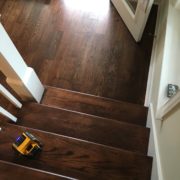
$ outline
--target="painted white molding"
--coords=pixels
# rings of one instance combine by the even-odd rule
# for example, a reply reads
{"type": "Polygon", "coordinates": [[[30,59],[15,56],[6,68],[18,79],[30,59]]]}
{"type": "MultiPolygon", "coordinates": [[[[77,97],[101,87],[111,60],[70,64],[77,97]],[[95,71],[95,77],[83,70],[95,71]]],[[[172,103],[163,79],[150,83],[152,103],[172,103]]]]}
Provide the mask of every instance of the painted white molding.
{"type": "Polygon", "coordinates": [[[151,102],[151,98],[152,94],[153,84],[155,69],[155,66],[156,62],[155,64],[157,53],[157,37],[156,37],[158,33],[159,29],[160,21],[160,12],[158,9],[156,24],[155,31],[154,35],[155,33],[155,38],[154,38],[152,50],[150,63],[148,77],[146,89],[145,101],[144,106],[149,107],[149,106],[151,102]]]}
{"type": "Polygon", "coordinates": [[[0,106],[0,114],[1,114],[9,119],[14,122],[17,122],[17,118],[6,110],[0,106]]]}
{"type": "Polygon", "coordinates": [[[0,69],[6,77],[6,81],[15,92],[25,101],[30,100],[34,100],[38,102],[40,102],[41,99],[44,92],[44,88],[40,81],[35,72],[32,68],[28,67],[19,53],[11,40],[3,27],[1,23],[0,24],[0,69]]]}
{"type": "Polygon", "coordinates": [[[152,170],[151,175],[151,180],[162,180],[164,179],[163,176],[161,162],[160,158],[160,154],[159,150],[157,134],[155,124],[155,117],[154,113],[153,106],[154,105],[150,104],[148,113],[147,126],[147,127],[151,129],[150,134],[149,144],[148,149],[148,156],[152,156],[153,158],[152,170]]]}
{"type": "Polygon", "coordinates": [[[157,42],[155,41],[157,41],[155,37],[153,44],[152,52],[151,57],[149,68],[148,76],[146,92],[144,105],[145,107],[149,107],[149,105],[151,101],[152,91],[153,87],[153,83],[155,68],[155,63],[157,47],[157,42]]]}
{"type": "Polygon", "coordinates": [[[142,36],[147,20],[148,17],[154,0],[150,0],[146,1],[142,0],[138,0],[137,8],[135,13],[133,13],[131,9],[125,0],[111,0],[121,17],[125,23],[127,27],[131,33],[134,39],[138,42],[141,40],[142,36]]]}
{"type": "Polygon", "coordinates": [[[173,110],[180,102],[180,90],[179,90],[176,95],[175,95],[168,100],[164,105],[157,110],[156,118],[162,120],[163,120],[163,118],[173,110]]]}
{"type": "Polygon", "coordinates": [[[0,93],[4,96],[13,104],[18,108],[21,108],[22,106],[21,102],[16,99],[2,84],[0,84],[0,93]]]}

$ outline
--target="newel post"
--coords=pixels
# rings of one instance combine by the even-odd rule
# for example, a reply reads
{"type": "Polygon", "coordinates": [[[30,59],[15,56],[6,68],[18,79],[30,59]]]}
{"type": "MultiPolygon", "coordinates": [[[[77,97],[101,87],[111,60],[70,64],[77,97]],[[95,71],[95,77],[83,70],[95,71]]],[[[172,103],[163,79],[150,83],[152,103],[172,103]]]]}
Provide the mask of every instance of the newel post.
{"type": "Polygon", "coordinates": [[[25,101],[31,100],[35,100],[36,102],[40,102],[41,99],[44,92],[44,88],[40,81],[35,72],[32,68],[27,66],[22,57],[19,53],[15,46],[6,32],[4,28],[0,22],[0,69],[6,77],[6,81],[15,92],[25,101]]]}

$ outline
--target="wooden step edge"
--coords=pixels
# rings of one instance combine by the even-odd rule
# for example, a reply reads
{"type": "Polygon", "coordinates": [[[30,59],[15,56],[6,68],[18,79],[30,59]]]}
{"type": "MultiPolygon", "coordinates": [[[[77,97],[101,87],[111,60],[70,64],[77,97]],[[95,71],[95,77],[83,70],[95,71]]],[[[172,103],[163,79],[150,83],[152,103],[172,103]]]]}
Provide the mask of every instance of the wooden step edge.
{"type": "MultiPolygon", "coordinates": [[[[46,92],[48,89],[49,88],[55,89],[59,89],[59,90],[71,93],[76,94],[87,96],[94,98],[100,99],[106,101],[110,101],[116,103],[124,103],[128,105],[134,106],[138,106],[145,109],[146,111],[148,108],[142,105],[138,104],[125,101],[118,100],[110,98],[99,96],[86,93],[76,91],[65,89],[52,86],[46,85],[45,86],[45,92],[43,97],[45,96],[46,92]]],[[[43,99],[44,98],[42,98],[41,103],[43,99]]]]}
{"type": "Polygon", "coordinates": [[[37,172],[43,173],[44,174],[51,175],[55,177],[60,178],[71,180],[77,180],[77,179],[70,177],[62,175],[56,173],[48,172],[50,171],[45,171],[43,170],[30,167],[21,165],[19,164],[8,161],[5,161],[0,159],[0,163],[1,163],[12,166],[17,167],[19,167],[27,170],[31,170],[37,172]]]}
{"type": "Polygon", "coordinates": [[[40,132],[41,133],[50,134],[56,136],[65,138],[70,139],[77,141],[78,141],[91,145],[93,145],[106,148],[106,149],[119,151],[121,152],[125,152],[135,156],[139,156],[153,160],[152,159],[152,157],[151,156],[147,156],[147,155],[136,152],[135,152],[128,150],[120,148],[118,148],[110,146],[97,143],[86,140],[80,139],[73,137],[68,136],[60,134],[57,134],[52,132],[44,131],[39,129],[28,127],[23,126],[12,123],[9,123],[13,126],[16,126],[31,130],[40,132]]]}
{"type": "MultiPolygon", "coordinates": [[[[145,127],[139,126],[138,126],[124,122],[109,119],[105,118],[100,118],[95,116],[91,116],[84,114],[58,109],[44,105],[39,104],[35,103],[27,103],[22,111],[20,111],[19,116],[19,121],[18,125],[23,126],[30,127],[35,129],[39,129],[45,131],[72,137],[89,141],[101,144],[118,148],[124,149],[138,153],[143,154],[147,154],[150,129],[145,127]],[[61,126],[59,123],[56,128],[54,121],[54,118],[51,119],[51,117],[52,116],[45,117],[45,121],[47,125],[49,123],[47,122],[52,122],[54,126],[51,126],[51,128],[47,128],[47,126],[43,127],[43,111],[50,112],[55,112],[51,115],[56,118],[55,119],[56,124],[57,123],[62,121],[58,121],[57,122],[59,114],[61,116],[60,119],[62,119],[63,123],[68,124],[69,120],[71,122],[76,122],[76,124],[78,120],[78,116],[81,120],[86,120],[82,122],[86,123],[84,122],[92,122],[95,126],[97,122],[97,127],[92,129],[95,130],[95,134],[97,133],[101,136],[100,137],[92,135],[94,134],[92,130],[91,131],[90,136],[82,131],[81,133],[77,133],[80,132],[75,130],[74,134],[73,132],[72,134],[70,129],[72,129],[73,131],[73,125],[69,130],[69,126],[66,130],[66,124],[64,128],[61,128],[61,126]],[[111,128],[111,124],[114,127],[120,127],[119,131],[124,130],[121,128],[125,128],[126,129],[125,133],[127,134],[122,135],[121,132],[118,133],[118,128],[115,128],[117,135],[120,139],[119,142],[115,134],[112,134],[108,132],[109,129],[111,131],[112,128],[108,129],[109,125],[111,128]],[[126,140],[126,143],[124,142],[123,137],[126,139],[126,136],[128,133],[128,129],[130,130],[129,135],[131,130],[132,130],[134,135],[130,135],[130,143],[126,140]],[[107,134],[101,133],[96,132],[104,123],[106,130],[107,130],[107,134]],[[41,115],[42,120],[42,124],[36,122],[37,118],[39,112],[41,115]],[[61,113],[67,115],[68,121],[61,115],[61,113]],[[140,146],[135,145],[134,141],[138,140],[140,146]],[[133,137],[137,135],[135,133],[142,134],[136,138],[136,140],[133,137]],[[108,135],[112,136],[112,142],[110,139],[108,135]],[[28,117],[31,116],[30,120],[29,124],[28,117]],[[142,143],[141,138],[143,139],[144,145],[142,143]],[[69,118],[68,114],[69,114],[71,118],[69,118]],[[75,118],[75,121],[73,121],[73,118],[75,118]],[[62,130],[57,130],[60,128],[62,130]],[[106,138],[108,139],[106,142],[106,138]],[[60,114],[57,113],[59,113],[60,110],[60,114]],[[30,115],[33,114],[35,115],[30,115]]],[[[89,128],[87,127],[85,126],[85,128],[89,128]]]]}
{"type": "MultiPolygon", "coordinates": [[[[55,106],[46,104],[43,104],[39,103],[41,104],[34,102],[27,102],[29,103],[37,105],[46,107],[54,109],[58,109],[64,111],[74,113],[81,115],[85,115],[86,116],[95,118],[107,121],[114,121],[114,122],[129,126],[135,127],[143,129],[148,129],[146,130],[150,131],[150,129],[151,128],[140,125],[132,123],[125,121],[118,120],[110,118],[98,116],[97,115],[89,114],[78,111],[68,109],[55,106]]],[[[18,118],[19,114],[19,113],[21,110],[19,109],[17,116],[18,118]]],[[[23,104],[25,105],[28,103],[23,104]]]]}

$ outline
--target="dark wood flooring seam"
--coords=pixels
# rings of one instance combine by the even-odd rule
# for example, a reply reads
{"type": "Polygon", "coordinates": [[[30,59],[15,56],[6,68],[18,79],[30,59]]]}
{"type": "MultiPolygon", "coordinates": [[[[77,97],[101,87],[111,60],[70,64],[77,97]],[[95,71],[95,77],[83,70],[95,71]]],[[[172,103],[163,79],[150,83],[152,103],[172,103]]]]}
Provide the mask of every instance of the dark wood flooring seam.
{"type": "MultiPolygon", "coordinates": [[[[64,135],[51,132],[45,131],[38,129],[33,128],[24,126],[19,126],[26,129],[27,127],[30,130],[34,130],[42,133],[54,135],[56,136],[65,138],[75,140],[81,142],[86,143],[90,145],[94,145],[102,147],[113,150],[126,152],[129,153],[133,154],[138,156],[147,157],[147,155],[136,152],[135,152],[128,150],[120,148],[118,148],[102,144],[98,143],[96,143],[89,141],[85,140],[72,137],[64,135]]],[[[9,123],[14,126],[18,126],[20,125],[12,124],[14,123],[9,123]]]]}
{"type": "Polygon", "coordinates": [[[0,164],[1,162],[8,165],[12,165],[16,167],[20,167],[28,170],[31,170],[42,173],[49,175],[51,175],[61,178],[67,178],[69,180],[77,180],[77,179],[65,176],[55,173],[49,172],[50,171],[45,171],[40,169],[36,169],[31,167],[24,166],[19,164],[7,161],[0,160],[0,164]]]}

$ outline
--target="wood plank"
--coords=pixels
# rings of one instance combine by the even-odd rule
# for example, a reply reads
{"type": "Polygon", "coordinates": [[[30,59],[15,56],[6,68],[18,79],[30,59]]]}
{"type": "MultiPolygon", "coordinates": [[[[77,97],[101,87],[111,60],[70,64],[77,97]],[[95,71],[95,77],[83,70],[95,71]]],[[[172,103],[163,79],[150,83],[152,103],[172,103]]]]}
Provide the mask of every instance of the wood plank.
{"type": "Polygon", "coordinates": [[[54,107],[67,109],[84,113],[93,115],[117,120],[135,124],[145,126],[147,117],[147,108],[144,107],[140,105],[128,103],[126,102],[118,101],[106,98],[94,96],[86,94],[70,91],[58,88],[48,87],[47,87],[46,91],[42,100],[42,104],[43,104],[54,107]]]}
{"type": "Polygon", "coordinates": [[[10,180],[15,179],[13,180],[23,179],[30,180],[34,179],[39,180],[71,180],[72,178],[67,177],[51,173],[43,171],[40,171],[36,169],[30,168],[23,166],[18,165],[16,164],[3,161],[0,160],[0,179],[3,180],[10,180]]]}
{"type": "Polygon", "coordinates": [[[4,124],[0,133],[0,159],[2,160],[11,162],[26,166],[35,168],[72,177],[83,179],[116,179],[131,180],[135,179],[142,180],[150,180],[152,159],[151,158],[127,151],[119,150],[99,145],[86,142],[75,139],[44,132],[31,129],[8,124],[4,124]],[[13,152],[12,148],[12,144],[17,136],[24,131],[28,131],[38,137],[44,145],[41,154],[32,159],[20,156],[13,152]]]}
{"type": "Polygon", "coordinates": [[[147,153],[148,142],[149,136],[149,129],[142,127],[129,124],[118,121],[113,120],[89,115],[71,111],[68,111],[64,109],[57,109],[50,107],[34,103],[27,103],[23,107],[19,112],[18,119],[18,125],[20,125],[33,128],[51,132],[81,139],[110,146],[118,148],[121,148],[132,151],[145,154],[147,153]]]}
{"type": "Polygon", "coordinates": [[[2,14],[3,24],[16,46],[29,66],[33,67],[38,73],[44,84],[82,92],[106,97],[130,102],[144,104],[144,99],[146,88],[148,72],[152,46],[154,28],[156,21],[156,12],[151,13],[150,21],[147,22],[149,27],[145,32],[141,43],[135,43],[122,20],[109,0],[85,0],[78,0],[78,4],[71,0],[65,1],[47,0],[35,1],[20,0],[22,1],[0,0],[0,13],[2,14]],[[51,67],[47,61],[51,61],[51,67]]]}

